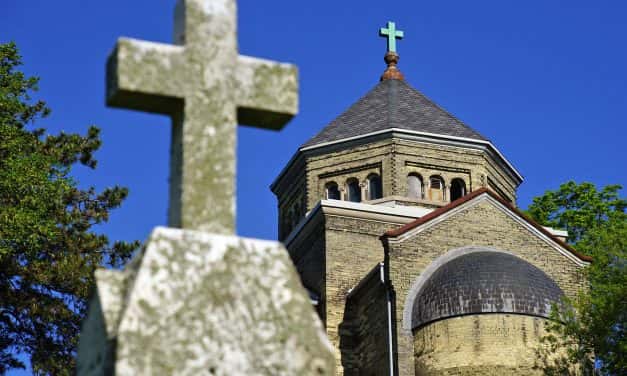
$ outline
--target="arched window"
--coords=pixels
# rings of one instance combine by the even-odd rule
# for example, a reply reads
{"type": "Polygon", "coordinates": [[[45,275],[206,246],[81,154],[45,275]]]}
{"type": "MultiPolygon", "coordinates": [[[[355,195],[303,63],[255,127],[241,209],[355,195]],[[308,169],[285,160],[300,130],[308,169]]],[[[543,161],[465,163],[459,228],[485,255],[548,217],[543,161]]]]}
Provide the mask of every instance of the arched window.
{"type": "Polygon", "coordinates": [[[444,183],[443,179],[439,176],[431,176],[429,180],[430,184],[429,191],[430,199],[434,201],[444,201],[445,197],[444,192],[444,183]]]}
{"type": "Polygon", "coordinates": [[[341,199],[340,192],[338,186],[338,184],[334,182],[328,182],[326,186],[326,199],[340,200],[341,199]]]}
{"type": "Polygon", "coordinates": [[[369,200],[372,200],[382,198],[382,184],[381,177],[376,174],[372,174],[368,176],[368,192],[369,200]]]}
{"type": "Polygon", "coordinates": [[[466,194],[466,190],[465,183],[462,179],[458,178],[456,178],[451,181],[450,197],[451,202],[460,198],[466,194]]]}
{"type": "Polygon", "coordinates": [[[353,178],[352,178],[347,181],[348,200],[352,202],[361,202],[361,188],[357,179],[353,178]]]}
{"type": "Polygon", "coordinates": [[[423,182],[421,176],[415,173],[412,173],[407,176],[407,196],[409,197],[422,199],[424,197],[423,186],[423,182]]]}

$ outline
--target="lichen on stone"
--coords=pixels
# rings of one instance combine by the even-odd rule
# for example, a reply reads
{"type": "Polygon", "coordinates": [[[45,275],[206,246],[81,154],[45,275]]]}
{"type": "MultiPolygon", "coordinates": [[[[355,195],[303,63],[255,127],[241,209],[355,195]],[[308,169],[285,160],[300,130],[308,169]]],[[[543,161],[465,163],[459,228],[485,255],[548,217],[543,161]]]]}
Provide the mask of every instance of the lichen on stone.
{"type": "Polygon", "coordinates": [[[135,263],[134,281],[127,281],[126,299],[116,328],[114,370],[120,374],[205,374],[226,375],[249,374],[282,375],[331,375],[334,371],[332,348],[325,335],[321,324],[284,248],[280,243],[168,228],[158,228],[153,231],[142,252],[140,263],[135,263]]]}

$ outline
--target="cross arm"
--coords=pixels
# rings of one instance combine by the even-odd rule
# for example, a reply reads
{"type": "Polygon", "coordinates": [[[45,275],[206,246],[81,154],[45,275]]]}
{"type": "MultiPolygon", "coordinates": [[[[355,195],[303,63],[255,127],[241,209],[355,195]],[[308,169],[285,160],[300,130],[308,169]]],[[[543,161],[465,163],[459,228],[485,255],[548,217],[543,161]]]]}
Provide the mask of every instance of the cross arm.
{"type": "Polygon", "coordinates": [[[184,64],[183,47],[172,45],[142,41],[128,38],[120,38],[107,62],[107,86],[106,101],[109,106],[125,108],[158,113],[171,114],[182,104],[184,79],[176,77],[185,71],[181,68],[184,64]]]}
{"type": "Polygon", "coordinates": [[[298,111],[298,69],[293,65],[239,55],[238,59],[236,79],[238,108],[237,113],[239,124],[277,130],[282,128],[298,111]]]}

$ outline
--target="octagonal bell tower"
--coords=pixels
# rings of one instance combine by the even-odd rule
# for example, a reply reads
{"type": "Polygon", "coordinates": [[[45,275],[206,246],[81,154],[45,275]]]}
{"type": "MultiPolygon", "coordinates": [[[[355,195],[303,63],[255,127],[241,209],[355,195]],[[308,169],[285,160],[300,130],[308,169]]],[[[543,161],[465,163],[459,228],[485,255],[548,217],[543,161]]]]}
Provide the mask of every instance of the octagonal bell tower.
{"type": "Polygon", "coordinates": [[[271,187],[279,202],[279,240],[285,239],[305,215],[321,200],[331,199],[392,207],[399,206],[419,206],[436,209],[479,188],[488,188],[515,205],[516,189],[524,179],[491,141],[461,121],[407,83],[397,66],[400,57],[395,51],[388,51],[385,57],[387,67],[376,86],[300,147],[271,187]]]}
{"type": "MultiPolygon", "coordinates": [[[[445,354],[454,349],[432,345],[421,326],[437,325],[438,320],[421,323],[416,327],[406,323],[412,319],[411,311],[406,320],[403,307],[409,307],[411,286],[434,260],[454,249],[467,246],[481,246],[487,249],[497,248],[518,256],[549,275],[568,296],[568,286],[577,284],[573,277],[577,272],[549,274],[554,264],[567,271],[571,266],[562,257],[542,264],[555,249],[567,255],[569,251],[553,236],[564,236],[563,232],[550,232],[536,224],[528,224],[515,208],[517,189],[524,179],[490,140],[451,114],[408,83],[398,67],[399,58],[394,41],[404,35],[390,22],[381,32],[388,40],[388,50],[384,57],[386,68],[373,88],[301,146],[271,186],[278,200],[279,238],[285,245],[335,348],[340,375],[374,374],[417,375],[451,361],[445,354]],[[549,252],[527,256],[528,246],[543,241],[550,243],[547,247],[532,252],[549,252]],[[442,357],[442,363],[429,363],[429,357],[432,353],[442,357]]],[[[499,308],[498,304],[495,314],[511,314],[499,308]]],[[[517,354],[526,354],[526,341],[517,354]]],[[[488,336],[478,338],[487,343],[493,339],[488,336]]],[[[577,269],[586,261],[574,260],[577,269]]],[[[544,318],[523,319],[535,323],[544,318]]],[[[468,327],[459,327],[461,334],[468,327]]],[[[510,272],[505,278],[516,277],[510,272]]],[[[475,354],[490,357],[490,353],[475,354]]],[[[513,339],[526,338],[526,334],[513,339]]]]}

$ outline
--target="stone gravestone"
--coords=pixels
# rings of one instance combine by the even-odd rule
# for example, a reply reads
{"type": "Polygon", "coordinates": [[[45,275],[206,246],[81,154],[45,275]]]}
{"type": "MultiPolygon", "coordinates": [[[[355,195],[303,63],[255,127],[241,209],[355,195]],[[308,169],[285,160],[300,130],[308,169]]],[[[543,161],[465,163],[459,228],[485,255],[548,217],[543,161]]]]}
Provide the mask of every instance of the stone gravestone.
{"type": "Polygon", "coordinates": [[[96,270],[96,287],[82,330],[78,349],[77,370],[78,375],[334,375],[333,351],[284,247],[276,242],[240,238],[233,235],[234,221],[235,135],[237,122],[278,129],[283,126],[297,111],[297,80],[295,67],[237,55],[235,0],[179,0],[176,8],[175,39],[180,45],[176,46],[120,39],[108,63],[107,102],[111,105],[169,114],[173,120],[169,228],[159,227],[152,232],[139,254],[122,270],[96,270]]]}

